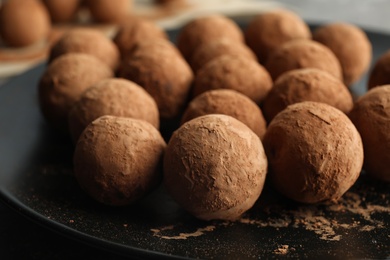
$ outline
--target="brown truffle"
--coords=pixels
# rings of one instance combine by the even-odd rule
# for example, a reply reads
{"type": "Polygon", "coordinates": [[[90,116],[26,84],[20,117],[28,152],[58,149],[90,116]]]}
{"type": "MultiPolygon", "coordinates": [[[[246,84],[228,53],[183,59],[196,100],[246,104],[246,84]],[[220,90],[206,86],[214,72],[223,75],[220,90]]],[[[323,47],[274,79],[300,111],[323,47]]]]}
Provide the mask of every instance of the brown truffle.
{"type": "Polygon", "coordinates": [[[82,132],[89,123],[101,116],[110,115],[124,117],[128,117],[145,120],[158,129],[159,127],[159,114],[157,105],[153,98],[140,86],[128,80],[116,78],[111,78],[102,80],[87,89],[69,112],[69,128],[73,141],[76,142],[82,132]]]}
{"type": "Polygon", "coordinates": [[[336,56],[329,48],[322,44],[312,40],[292,40],[282,45],[270,54],[265,66],[271,75],[274,81],[283,73],[294,69],[307,68],[317,68],[326,71],[337,78],[342,80],[342,71],[340,63],[336,56]]]}
{"type": "Polygon", "coordinates": [[[311,39],[311,32],[307,24],[297,15],[291,11],[283,9],[278,9],[258,15],[251,20],[244,33],[247,45],[256,53],[259,61],[263,64],[265,64],[269,54],[281,45],[291,40],[298,39],[311,39]]]}
{"type": "Polygon", "coordinates": [[[182,113],[187,103],[190,89],[193,79],[193,74],[190,67],[181,55],[177,51],[170,47],[159,44],[154,45],[152,44],[147,48],[140,48],[136,50],[122,62],[118,72],[118,76],[133,81],[141,86],[155,99],[159,109],[160,117],[167,120],[175,118],[182,113]]]}
{"type": "Polygon", "coordinates": [[[123,21],[131,12],[132,8],[132,0],[86,0],[86,3],[89,10],[92,18],[95,22],[104,23],[119,23],[123,21]]]}
{"type": "Polygon", "coordinates": [[[189,104],[185,111],[181,120],[181,125],[194,118],[209,114],[222,114],[231,116],[246,124],[256,134],[262,139],[266,130],[266,122],[262,112],[256,103],[246,96],[234,90],[222,89],[214,90],[207,91],[193,99],[189,104]]]}
{"type": "Polygon", "coordinates": [[[41,78],[39,84],[39,100],[42,113],[48,122],[56,128],[64,133],[68,133],[68,114],[75,101],[77,101],[85,90],[102,79],[109,78],[114,76],[113,71],[106,65],[92,55],[77,53],[70,53],[61,56],[48,66],[41,78]]]}
{"type": "Polygon", "coordinates": [[[371,89],[377,86],[385,85],[390,84],[390,50],[388,50],[388,51],[382,54],[381,55],[376,61],[372,69],[369,74],[368,84],[367,85],[367,89],[371,89]]]}
{"type": "Polygon", "coordinates": [[[383,85],[370,90],[362,96],[355,102],[354,107],[349,116],[352,121],[358,130],[362,138],[364,149],[364,162],[363,169],[371,176],[380,180],[390,182],[390,134],[390,85],[383,85]]]}
{"type": "Polygon", "coordinates": [[[1,5],[0,12],[0,34],[3,40],[8,46],[15,47],[24,47],[46,40],[51,30],[51,25],[49,13],[43,4],[38,0],[8,0],[1,5]]]}
{"type": "Polygon", "coordinates": [[[363,163],[363,147],[361,138],[356,128],[345,113],[327,104],[309,101],[304,101],[289,106],[275,117],[268,126],[263,142],[269,164],[268,176],[271,183],[280,193],[293,200],[304,203],[317,203],[337,200],[355,183],[360,174],[363,163]]]}
{"type": "Polygon", "coordinates": [[[254,60],[243,57],[232,56],[228,55],[223,55],[212,60],[197,71],[194,82],[193,91],[193,95],[196,96],[206,91],[216,89],[230,89],[235,90],[251,98],[255,103],[260,104],[272,87],[272,80],[268,72],[264,67],[254,60]]]}
{"type": "Polygon", "coordinates": [[[52,22],[57,23],[66,23],[72,21],[76,16],[79,10],[81,0],[45,0],[43,1],[49,12],[51,19],[52,22]]]}
{"type": "Polygon", "coordinates": [[[338,22],[324,25],[316,29],[313,34],[313,39],[323,44],[333,51],[340,62],[342,68],[344,83],[349,86],[358,81],[368,69],[371,63],[372,55],[372,48],[371,43],[364,31],[358,27],[352,24],[338,22]]]}
{"type": "Polygon", "coordinates": [[[199,47],[194,53],[190,62],[190,64],[194,72],[198,71],[200,68],[213,59],[226,54],[237,56],[245,57],[257,61],[257,57],[256,56],[249,47],[242,43],[235,41],[229,39],[223,38],[211,42],[207,42],[199,47]]]}
{"type": "Polygon", "coordinates": [[[115,35],[113,39],[114,42],[117,46],[120,52],[122,57],[132,50],[135,45],[140,42],[157,39],[168,39],[167,33],[161,28],[151,21],[146,19],[142,19],[131,17],[129,17],[126,21],[120,24],[118,30],[115,35]]]}
{"type": "Polygon", "coordinates": [[[267,161],[262,144],[258,136],[243,123],[232,117],[224,115],[211,114],[196,118],[187,122],[174,132],[168,144],[164,158],[164,184],[168,192],[179,205],[197,218],[204,220],[220,219],[225,220],[235,220],[252,207],[262,192],[267,170],[267,161]]]}
{"type": "Polygon", "coordinates": [[[65,33],[52,47],[50,51],[50,55],[49,60],[50,62],[62,55],[68,53],[75,53],[75,52],[88,54],[93,55],[105,63],[114,70],[118,67],[120,60],[120,54],[118,49],[111,39],[98,30],[90,28],[75,28],[77,29],[72,29],[65,33]]]}
{"type": "Polygon", "coordinates": [[[181,52],[186,60],[190,62],[193,54],[199,46],[207,42],[215,41],[215,40],[223,38],[227,38],[239,42],[244,43],[244,38],[243,34],[241,30],[235,22],[231,19],[222,15],[216,14],[198,17],[189,22],[181,29],[177,38],[177,44],[178,48],[181,52]]]}
{"type": "Polygon", "coordinates": [[[289,71],[281,75],[275,82],[271,90],[263,103],[262,109],[267,122],[270,122],[275,116],[277,114],[289,105],[304,101],[313,101],[326,103],[339,109],[344,113],[348,113],[353,108],[353,98],[347,87],[344,85],[342,81],[336,78],[325,71],[313,68],[306,68],[289,71]]]}
{"type": "Polygon", "coordinates": [[[141,199],[153,191],[162,182],[162,159],[166,144],[157,129],[145,121],[136,119],[110,116],[102,116],[92,122],[87,127],[80,137],[76,145],[73,159],[74,165],[74,174],[79,184],[84,191],[95,200],[101,203],[112,206],[125,206],[133,203],[141,199]]]}

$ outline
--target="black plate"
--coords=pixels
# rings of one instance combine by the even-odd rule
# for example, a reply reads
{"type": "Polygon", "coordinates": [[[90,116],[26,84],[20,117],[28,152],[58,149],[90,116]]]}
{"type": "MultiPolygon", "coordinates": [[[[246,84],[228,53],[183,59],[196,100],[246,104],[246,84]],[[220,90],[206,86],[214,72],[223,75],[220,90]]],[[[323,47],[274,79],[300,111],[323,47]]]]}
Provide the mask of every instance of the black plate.
{"type": "MultiPolygon", "coordinates": [[[[37,82],[45,67],[44,63],[0,87],[0,194],[1,200],[21,214],[63,235],[122,255],[144,257],[208,258],[235,259],[292,257],[305,258],[351,257],[356,258],[385,258],[390,256],[390,203],[389,184],[375,182],[362,174],[357,183],[343,197],[336,205],[301,205],[285,199],[266,186],[259,200],[253,208],[238,222],[213,221],[209,222],[199,221],[179,208],[164,191],[163,187],[135,205],[123,208],[110,208],[94,202],[81,191],[72,174],[72,156],[73,148],[69,139],[56,133],[47,126],[40,113],[37,101],[37,82]]],[[[374,48],[373,62],[390,47],[390,35],[367,31],[374,48]]],[[[367,74],[352,90],[356,96],[365,93],[367,74]]],[[[178,31],[170,32],[173,42],[178,31]]]]}

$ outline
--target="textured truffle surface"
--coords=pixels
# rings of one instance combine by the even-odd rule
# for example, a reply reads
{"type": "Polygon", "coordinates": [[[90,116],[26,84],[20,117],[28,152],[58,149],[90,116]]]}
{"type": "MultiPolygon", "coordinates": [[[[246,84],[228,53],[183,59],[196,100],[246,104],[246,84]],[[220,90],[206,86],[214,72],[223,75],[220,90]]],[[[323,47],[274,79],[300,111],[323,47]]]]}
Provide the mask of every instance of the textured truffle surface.
{"type": "Polygon", "coordinates": [[[372,55],[372,45],[365,32],[358,27],[352,24],[339,22],[324,25],[315,30],[313,34],[313,39],[327,46],[336,56],[339,60],[342,68],[344,83],[349,86],[358,81],[368,69],[371,63],[372,55]]]}
{"type": "Polygon", "coordinates": [[[226,220],[235,220],[252,207],[262,192],[267,170],[267,161],[261,141],[246,125],[230,116],[213,114],[198,117],[184,124],[174,132],[168,144],[164,158],[164,183],[168,192],[178,204],[197,218],[205,220],[219,219],[226,220]]]}
{"type": "Polygon", "coordinates": [[[264,67],[254,60],[243,57],[232,56],[228,55],[224,55],[214,59],[197,71],[194,82],[193,91],[194,97],[208,90],[221,89],[230,89],[235,90],[251,98],[255,103],[260,104],[272,87],[272,80],[268,72],[264,67]]]}
{"type": "Polygon", "coordinates": [[[49,12],[51,19],[52,22],[57,23],[66,23],[72,21],[76,16],[80,6],[81,2],[81,0],[43,0],[43,1],[49,12]]]}
{"type": "Polygon", "coordinates": [[[246,125],[256,134],[261,138],[264,136],[266,129],[266,122],[259,106],[246,96],[234,90],[221,89],[215,90],[207,91],[193,99],[189,104],[185,111],[181,120],[181,125],[194,118],[209,114],[222,114],[234,117],[246,125]]]}
{"type": "Polygon", "coordinates": [[[63,35],[52,47],[50,51],[50,55],[49,60],[51,62],[58,57],[64,54],[69,53],[84,53],[92,55],[96,57],[105,63],[114,70],[116,70],[119,64],[120,60],[120,54],[118,49],[111,39],[98,30],[90,28],[76,28],[70,30],[63,35]]]}
{"type": "Polygon", "coordinates": [[[75,101],[77,101],[85,90],[102,79],[113,77],[113,71],[105,64],[93,56],[87,54],[77,53],[69,53],[58,58],[49,65],[41,77],[39,84],[39,101],[41,110],[46,120],[56,128],[64,133],[68,133],[68,114],[75,101]]]}
{"type": "Polygon", "coordinates": [[[322,44],[312,40],[293,40],[283,44],[270,55],[265,66],[274,80],[286,71],[302,68],[316,68],[321,69],[342,80],[342,71],[340,63],[338,59],[335,55],[329,48],[322,44]]]}
{"type": "Polygon", "coordinates": [[[0,34],[3,40],[8,46],[15,47],[26,47],[47,39],[51,28],[50,16],[47,10],[40,0],[9,0],[3,2],[0,8],[0,34]]]}
{"type": "Polygon", "coordinates": [[[291,11],[283,9],[279,9],[260,14],[252,19],[245,30],[245,39],[247,44],[256,54],[259,61],[263,64],[265,64],[270,53],[284,43],[294,39],[311,39],[311,32],[307,24],[298,15],[291,11]]]}
{"type": "Polygon", "coordinates": [[[186,60],[190,63],[192,56],[198,47],[207,42],[214,41],[218,39],[225,38],[244,43],[244,38],[242,30],[238,26],[233,20],[229,18],[218,14],[209,15],[203,16],[196,18],[189,22],[181,29],[177,38],[177,44],[178,48],[181,52],[186,60]]]}
{"type": "Polygon", "coordinates": [[[376,61],[372,69],[369,74],[369,78],[367,86],[368,89],[375,88],[373,87],[390,84],[390,50],[380,56],[376,61]]]}
{"type": "Polygon", "coordinates": [[[131,12],[132,4],[133,0],[86,0],[87,5],[91,15],[94,21],[102,23],[118,23],[124,20],[131,12]]]}
{"type": "Polygon", "coordinates": [[[390,129],[390,85],[383,85],[372,89],[362,96],[355,102],[354,107],[349,116],[352,121],[358,130],[362,138],[364,149],[364,163],[363,168],[369,175],[380,180],[390,182],[390,129]]]}
{"type": "Polygon", "coordinates": [[[147,48],[140,48],[132,53],[132,54],[122,61],[120,68],[118,72],[119,77],[123,77],[136,83],[143,87],[155,100],[159,109],[160,117],[168,120],[179,116],[183,111],[187,103],[190,90],[193,79],[193,73],[189,65],[179,53],[171,47],[161,47],[165,45],[156,44],[158,45],[151,45],[147,48]]]}
{"type": "Polygon", "coordinates": [[[131,204],[142,198],[156,188],[162,182],[162,158],[166,144],[157,129],[145,121],[136,119],[110,116],[103,116],[95,120],[89,124],[77,142],[73,158],[74,166],[74,174],[79,184],[84,191],[95,200],[101,203],[112,206],[123,206],[131,204]]]}
{"type": "Polygon", "coordinates": [[[282,194],[291,199],[304,203],[316,203],[337,200],[355,183],[361,172],[363,163],[363,145],[359,132],[347,116],[339,110],[329,105],[317,102],[306,101],[291,105],[277,115],[268,126],[263,142],[269,164],[268,178],[274,187],[282,194]]]}
{"type": "Polygon", "coordinates": [[[117,78],[108,78],[100,81],[89,88],[83,93],[78,101],[73,106],[69,113],[69,128],[72,138],[75,143],[82,132],[87,126],[89,124],[100,116],[109,115],[121,117],[129,117],[144,120],[148,122],[158,129],[159,127],[159,114],[157,105],[153,98],[140,86],[128,80],[117,78]]]}
{"type": "Polygon", "coordinates": [[[264,101],[262,107],[263,112],[267,122],[270,122],[275,116],[277,114],[289,105],[304,101],[313,101],[326,103],[339,109],[344,113],[348,113],[353,108],[353,98],[347,87],[344,85],[342,81],[336,78],[325,71],[313,68],[306,68],[289,71],[280,76],[274,83],[273,87],[264,101]]]}

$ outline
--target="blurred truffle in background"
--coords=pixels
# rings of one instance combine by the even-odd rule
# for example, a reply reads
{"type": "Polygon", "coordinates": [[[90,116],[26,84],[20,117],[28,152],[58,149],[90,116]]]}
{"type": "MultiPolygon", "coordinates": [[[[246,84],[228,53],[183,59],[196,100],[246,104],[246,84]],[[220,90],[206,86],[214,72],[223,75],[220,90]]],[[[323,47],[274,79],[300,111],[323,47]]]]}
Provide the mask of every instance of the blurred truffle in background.
{"type": "Polygon", "coordinates": [[[72,21],[76,18],[79,8],[80,8],[81,0],[42,0],[45,5],[50,15],[52,23],[67,23],[72,21]]]}

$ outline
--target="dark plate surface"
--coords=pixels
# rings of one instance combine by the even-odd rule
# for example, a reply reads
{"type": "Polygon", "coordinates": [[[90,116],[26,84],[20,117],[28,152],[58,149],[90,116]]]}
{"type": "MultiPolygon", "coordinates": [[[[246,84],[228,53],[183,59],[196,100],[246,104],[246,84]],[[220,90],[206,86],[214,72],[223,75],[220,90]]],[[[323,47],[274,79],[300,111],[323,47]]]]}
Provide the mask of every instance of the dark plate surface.
{"type": "MultiPolygon", "coordinates": [[[[72,157],[73,147],[69,139],[56,133],[47,126],[39,111],[37,100],[37,82],[45,67],[45,63],[16,78],[0,88],[0,197],[3,202],[23,215],[44,226],[68,237],[122,255],[138,257],[206,258],[231,259],[270,258],[292,257],[297,258],[327,258],[331,257],[344,258],[390,258],[390,185],[371,180],[362,174],[358,181],[343,197],[337,204],[323,205],[301,205],[285,199],[266,186],[257,204],[240,220],[236,222],[215,221],[207,222],[197,220],[179,208],[164,191],[162,187],[135,205],[123,208],[112,208],[100,205],[93,201],[81,191],[72,174],[72,157]]],[[[373,62],[390,47],[390,35],[367,31],[374,48],[373,62]]],[[[365,91],[367,74],[352,90],[355,95],[362,95],[365,91]]],[[[178,31],[176,31],[169,33],[174,41],[178,31]]]]}

